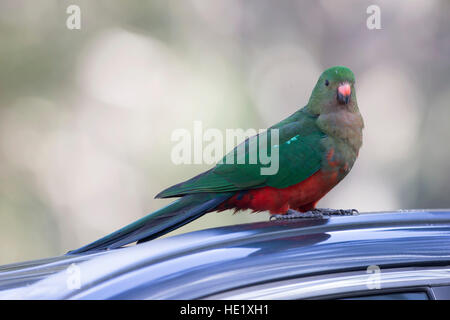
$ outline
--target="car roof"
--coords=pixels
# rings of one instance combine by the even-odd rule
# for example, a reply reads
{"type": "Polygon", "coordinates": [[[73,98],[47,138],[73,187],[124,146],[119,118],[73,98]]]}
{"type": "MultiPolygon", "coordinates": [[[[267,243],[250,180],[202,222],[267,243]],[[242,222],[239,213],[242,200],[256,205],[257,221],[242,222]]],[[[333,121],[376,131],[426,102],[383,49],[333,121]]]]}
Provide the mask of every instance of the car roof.
{"type": "Polygon", "coordinates": [[[95,299],[118,298],[188,299],[199,298],[240,287],[277,280],[346,271],[364,270],[372,264],[382,268],[429,265],[448,265],[450,261],[450,212],[446,210],[412,210],[405,211],[370,213],[321,219],[301,219],[243,224],[202,230],[151,241],[133,246],[85,255],[65,256],[48,261],[41,261],[5,266],[0,271],[0,297],[19,298],[82,298],[95,299]],[[71,287],[66,284],[74,269],[81,278],[80,288],[71,287]]]}

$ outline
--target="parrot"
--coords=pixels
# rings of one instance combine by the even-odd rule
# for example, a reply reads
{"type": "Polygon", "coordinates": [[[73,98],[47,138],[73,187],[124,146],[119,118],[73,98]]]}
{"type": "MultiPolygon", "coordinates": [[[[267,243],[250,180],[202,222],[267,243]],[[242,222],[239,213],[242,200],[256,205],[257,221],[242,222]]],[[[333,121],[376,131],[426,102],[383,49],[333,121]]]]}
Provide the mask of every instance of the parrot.
{"type": "MultiPolygon", "coordinates": [[[[155,198],[179,198],[168,205],[100,239],[68,253],[75,254],[118,248],[135,242],[139,243],[155,239],[200,217],[207,213],[232,209],[236,211],[249,210],[256,212],[268,211],[271,218],[278,219],[320,218],[324,215],[350,215],[359,214],[356,209],[340,209],[316,208],[317,203],[351,171],[362,145],[362,134],[364,122],[357,103],[355,88],[355,76],[349,68],[342,66],[335,66],[325,70],[320,76],[310,96],[308,103],[288,117],[265,131],[265,138],[271,141],[271,147],[268,153],[278,152],[278,171],[273,174],[262,174],[261,168],[268,165],[258,161],[252,164],[245,161],[220,161],[212,168],[188,180],[172,186],[160,192],[155,198]],[[278,144],[272,145],[273,129],[278,131],[278,144]]],[[[232,150],[234,159],[248,160],[250,153],[265,148],[259,143],[253,143],[263,136],[258,134],[249,138],[232,150]]]]}

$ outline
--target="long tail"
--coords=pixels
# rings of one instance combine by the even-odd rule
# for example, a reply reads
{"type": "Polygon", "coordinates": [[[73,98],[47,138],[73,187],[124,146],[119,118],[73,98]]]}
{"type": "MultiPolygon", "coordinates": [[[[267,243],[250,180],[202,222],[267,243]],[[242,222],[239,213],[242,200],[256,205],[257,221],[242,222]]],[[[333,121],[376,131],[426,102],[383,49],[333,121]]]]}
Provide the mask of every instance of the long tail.
{"type": "Polygon", "coordinates": [[[141,242],[153,239],[165,234],[194,220],[213,210],[224,201],[231,197],[234,193],[201,193],[187,195],[156,211],[102,238],[80,248],[69,252],[66,254],[76,254],[109,249],[117,248],[136,241],[141,242]]]}

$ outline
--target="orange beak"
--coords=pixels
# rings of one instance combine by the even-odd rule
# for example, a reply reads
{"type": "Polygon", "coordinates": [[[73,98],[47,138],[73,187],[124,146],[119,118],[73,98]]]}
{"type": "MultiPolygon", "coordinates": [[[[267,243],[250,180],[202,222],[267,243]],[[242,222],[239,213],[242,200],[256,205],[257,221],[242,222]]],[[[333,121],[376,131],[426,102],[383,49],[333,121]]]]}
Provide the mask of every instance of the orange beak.
{"type": "Polygon", "coordinates": [[[351,87],[349,83],[344,83],[340,85],[337,90],[337,98],[339,102],[343,104],[347,104],[349,102],[351,95],[351,87]]]}

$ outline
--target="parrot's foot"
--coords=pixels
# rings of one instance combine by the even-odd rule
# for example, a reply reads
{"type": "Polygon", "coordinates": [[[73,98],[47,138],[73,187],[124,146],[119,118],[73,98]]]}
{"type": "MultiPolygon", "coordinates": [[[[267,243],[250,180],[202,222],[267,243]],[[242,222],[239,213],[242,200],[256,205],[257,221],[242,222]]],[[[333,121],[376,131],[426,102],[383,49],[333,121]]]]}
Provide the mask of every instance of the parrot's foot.
{"type": "Polygon", "coordinates": [[[325,216],[337,215],[341,216],[350,215],[357,215],[359,214],[358,210],[354,209],[336,209],[322,208],[318,208],[313,210],[305,212],[302,212],[291,209],[288,210],[286,214],[276,214],[270,216],[270,220],[284,220],[291,219],[312,218],[322,218],[325,216]]]}
{"type": "Polygon", "coordinates": [[[360,214],[358,213],[360,212],[356,209],[339,209],[322,208],[318,208],[313,210],[314,211],[318,211],[322,213],[324,215],[333,215],[344,216],[351,215],[351,216],[360,214]]]}
{"type": "Polygon", "coordinates": [[[286,214],[274,214],[270,216],[270,220],[286,220],[291,219],[312,218],[323,218],[323,214],[317,211],[318,210],[313,210],[305,212],[302,212],[291,209],[289,209],[286,214]]]}

